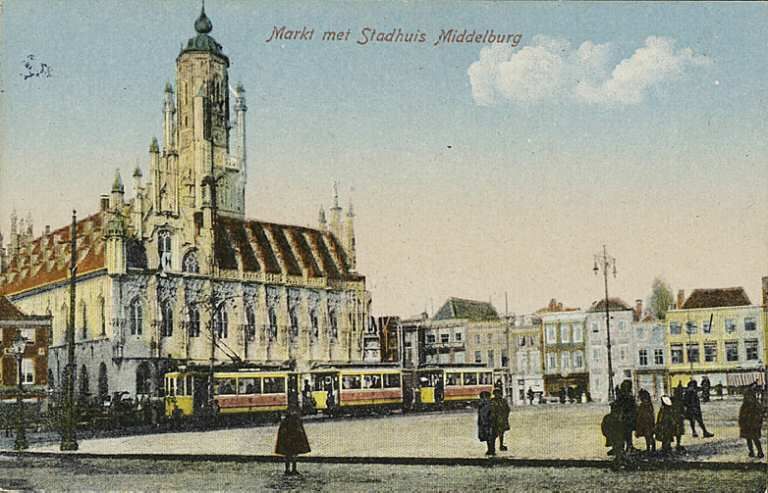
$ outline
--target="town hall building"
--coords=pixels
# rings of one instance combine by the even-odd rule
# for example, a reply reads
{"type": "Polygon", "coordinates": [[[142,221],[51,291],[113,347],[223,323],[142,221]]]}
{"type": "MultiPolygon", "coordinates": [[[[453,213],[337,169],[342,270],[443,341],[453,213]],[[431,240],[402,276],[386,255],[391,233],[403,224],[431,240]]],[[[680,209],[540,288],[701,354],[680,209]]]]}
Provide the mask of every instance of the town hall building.
{"type": "MultiPolygon", "coordinates": [[[[229,77],[230,61],[211,34],[213,25],[203,10],[194,25],[195,33],[176,58],[176,85],[166,84],[162,112],[162,142],[151,139],[146,177],[138,166],[133,174],[133,196],[127,198],[122,177],[117,172],[109,194],[100,198],[98,212],[76,221],[76,378],[107,385],[101,392],[127,391],[132,395],[157,395],[162,374],[173,367],[215,364],[305,370],[318,366],[348,364],[364,360],[366,338],[375,340],[378,336],[366,332],[370,301],[364,277],[356,272],[354,221],[351,205],[345,215],[336,195],[327,219],[322,208],[317,229],[246,219],[245,189],[247,180],[245,91],[240,83],[231,88],[229,77]]],[[[53,316],[53,331],[49,356],[50,385],[60,386],[66,363],[65,335],[69,310],[70,225],[33,237],[30,224],[25,231],[13,231],[0,268],[0,292],[26,313],[53,316]]]]}

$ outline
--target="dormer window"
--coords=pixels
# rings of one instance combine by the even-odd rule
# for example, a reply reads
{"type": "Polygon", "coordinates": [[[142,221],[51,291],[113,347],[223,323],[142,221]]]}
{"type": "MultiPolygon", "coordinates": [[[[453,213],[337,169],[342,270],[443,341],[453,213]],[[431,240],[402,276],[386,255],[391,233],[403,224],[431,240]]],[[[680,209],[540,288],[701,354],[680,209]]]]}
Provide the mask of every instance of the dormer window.
{"type": "Polygon", "coordinates": [[[167,231],[162,231],[158,233],[158,242],[159,270],[166,271],[171,270],[172,250],[171,252],[171,234],[167,231]]]}

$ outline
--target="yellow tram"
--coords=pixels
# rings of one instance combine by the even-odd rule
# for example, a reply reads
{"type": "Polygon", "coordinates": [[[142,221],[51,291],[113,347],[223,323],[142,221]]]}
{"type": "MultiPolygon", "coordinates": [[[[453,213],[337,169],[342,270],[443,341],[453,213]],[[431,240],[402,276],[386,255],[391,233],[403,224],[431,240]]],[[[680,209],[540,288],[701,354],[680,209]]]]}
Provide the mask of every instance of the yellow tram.
{"type": "Polygon", "coordinates": [[[493,392],[493,373],[491,369],[476,367],[432,367],[415,370],[415,407],[429,407],[446,404],[457,405],[465,405],[479,400],[480,393],[484,391],[493,392]]]}

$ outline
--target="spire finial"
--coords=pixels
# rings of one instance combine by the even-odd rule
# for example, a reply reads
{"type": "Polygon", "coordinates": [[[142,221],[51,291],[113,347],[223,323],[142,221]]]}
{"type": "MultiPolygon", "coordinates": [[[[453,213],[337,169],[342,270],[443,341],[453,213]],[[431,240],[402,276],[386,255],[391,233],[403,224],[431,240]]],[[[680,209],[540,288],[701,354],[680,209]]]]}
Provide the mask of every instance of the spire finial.
{"type": "Polygon", "coordinates": [[[194,26],[196,31],[200,34],[207,34],[212,31],[212,24],[205,12],[205,5],[203,0],[200,15],[195,22],[194,26]]]}
{"type": "Polygon", "coordinates": [[[333,186],[334,204],[334,208],[339,208],[339,203],[338,186],[338,182],[334,180],[333,186]]]}
{"type": "Polygon", "coordinates": [[[349,205],[348,208],[347,216],[351,218],[352,217],[354,217],[353,205],[352,196],[352,192],[354,191],[354,187],[350,187],[349,205]]]}
{"type": "Polygon", "coordinates": [[[122,180],[119,169],[116,169],[116,171],[112,189],[113,192],[118,192],[122,193],[124,192],[124,188],[122,180]]]}

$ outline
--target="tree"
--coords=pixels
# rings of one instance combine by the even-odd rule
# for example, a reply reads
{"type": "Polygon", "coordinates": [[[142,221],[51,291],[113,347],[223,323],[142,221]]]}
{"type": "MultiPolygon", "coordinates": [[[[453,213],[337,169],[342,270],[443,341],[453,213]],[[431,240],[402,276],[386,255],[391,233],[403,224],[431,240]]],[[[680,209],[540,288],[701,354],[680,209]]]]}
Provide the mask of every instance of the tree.
{"type": "Polygon", "coordinates": [[[671,288],[665,280],[659,277],[654,279],[652,286],[652,292],[650,300],[650,309],[657,319],[664,319],[667,311],[674,302],[674,296],[671,288]]]}

